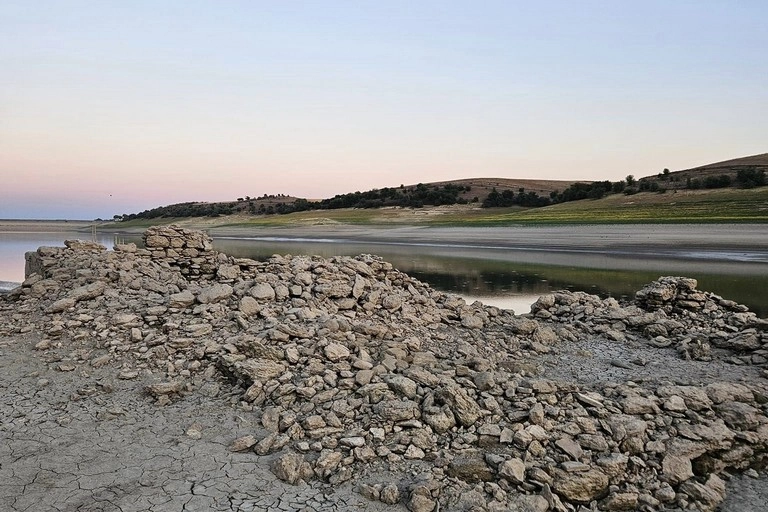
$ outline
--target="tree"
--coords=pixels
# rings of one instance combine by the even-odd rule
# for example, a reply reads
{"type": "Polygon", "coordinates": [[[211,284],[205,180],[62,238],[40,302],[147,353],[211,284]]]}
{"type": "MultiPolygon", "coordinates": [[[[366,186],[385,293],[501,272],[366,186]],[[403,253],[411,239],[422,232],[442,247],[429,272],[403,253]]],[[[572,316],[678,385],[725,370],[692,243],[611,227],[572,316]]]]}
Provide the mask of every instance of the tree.
{"type": "Polygon", "coordinates": [[[628,187],[633,187],[636,182],[636,181],[634,176],[630,174],[631,175],[626,176],[625,180],[628,187]]]}

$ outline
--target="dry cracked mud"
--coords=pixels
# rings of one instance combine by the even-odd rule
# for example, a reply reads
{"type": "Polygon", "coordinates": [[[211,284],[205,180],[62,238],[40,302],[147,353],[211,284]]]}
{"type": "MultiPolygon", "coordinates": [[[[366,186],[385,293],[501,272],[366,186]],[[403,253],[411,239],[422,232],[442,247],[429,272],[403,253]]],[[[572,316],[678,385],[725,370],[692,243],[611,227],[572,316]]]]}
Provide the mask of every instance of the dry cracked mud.
{"type": "Polygon", "coordinates": [[[269,470],[271,459],[227,450],[233,438],[262,431],[255,415],[231,406],[229,398],[238,393],[225,383],[205,386],[177,402],[160,408],[138,392],[135,381],[113,380],[106,370],[62,372],[32,351],[39,338],[30,335],[20,339],[3,339],[0,343],[0,357],[3,369],[0,373],[0,440],[0,511],[101,511],[105,512],[176,511],[258,511],[383,510],[391,508],[379,502],[371,502],[352,490],[355,481],[337,487],[317,482],[296,486],[281,483],[269,470]]]}

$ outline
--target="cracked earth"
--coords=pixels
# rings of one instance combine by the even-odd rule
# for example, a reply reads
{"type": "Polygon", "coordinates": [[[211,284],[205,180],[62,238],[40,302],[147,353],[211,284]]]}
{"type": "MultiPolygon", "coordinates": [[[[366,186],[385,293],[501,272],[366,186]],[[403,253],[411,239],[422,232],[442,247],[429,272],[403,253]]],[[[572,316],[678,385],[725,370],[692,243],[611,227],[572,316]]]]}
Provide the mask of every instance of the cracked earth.
{"type": "Polygon", "coordinates": [[[279,481],[269,470],[270,457],[254,457],[252,453],[233,453],[226,449],[234,437],[259,432],[261,426],[253,412],[240,410],[227,403],[227,384],[201,386],[199,390],[166,407],[159,407],[138,393],[136,381],[111,380],[107,370],[91,369],[87,372],[62,372],[37,356],[32,349],[36,341],[32,336],[20,340],[0,339],[0,354],[3,370],[0,374],[0,486],[0,511],[97,511],[110,512],[153,511],[257,511],[382,510],[390,508],[379,502],[369,501],[353,491],[354,482],[334,487],[316,482],[310,485],[292,486],[279,481]]]}

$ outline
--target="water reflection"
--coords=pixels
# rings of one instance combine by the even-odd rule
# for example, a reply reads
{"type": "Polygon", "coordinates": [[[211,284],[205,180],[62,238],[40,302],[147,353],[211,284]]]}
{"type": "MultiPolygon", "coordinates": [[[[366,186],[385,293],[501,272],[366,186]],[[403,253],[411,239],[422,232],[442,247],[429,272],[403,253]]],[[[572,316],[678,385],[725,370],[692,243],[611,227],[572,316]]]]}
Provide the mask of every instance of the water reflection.
{"type": "Polygon", "coordinates": [[[128,237],[105,233],[59,232],[46,233],[42,232],[0,232],[0,281],[9,282],[21,282],[24,278],[25,260],[24,256],[26,252],[34,251],[43,246],[63,246],[65,240],[79,239],[93,241],[101,244],[111,249],[116,243],[123,243],[129,238],[133,241],[139,241],[140,237],[128,237]]]}
{"type": "MultiPolygon", "coordinates": [[[[574,253],[488,249],[481,249],[365,243],[339,243],[335,241],[271,241],[216,238],[213,243],[216,249],[230,255],[264,260],[275,254],[309,254],[327,257],[344,255],[377,254],[399,269],[440,290],[457,293],[470,302],[477,300],[523,313],[540,295],[556,290],[584,291],[606,297],[629,298],[645,284],[663,275],[684,275],[698,279],[700,288],[747,305],[761,317],[768,317],[768,265],[754,262],[725,263],[721,262],[684,261],[673,259],[574,253]]],[[[0,233],[0,281],[21,282],[24,277],[24,253],[45,245],[62,246],[65,239],[92,239],[110,248],[116,243],[134,242],[141,246],[141,236],[119,236],[97,233],[95,237],[82,233],[0,233]]]]}
{"type": "Polygon", "coordinates": [[[700,289],[713,292],[746,305],[762,317],[768,316],[768,265],[755,263],[696,262],[657,258],[599,255],[560,254],[559,264],[551,264],[553,255],[539,252],[489,250],[459,251],[451,248],[380,244],[291,241],[273,241],[230,239],[214,239],[217,250],[236,256],[264,260],[274,254],[312,254],[326,257],[367,253],[380,255],[400,270],[428,283],[436,289],[458,293],[470,301],[477,300],[502,307],[510,307],[519,313],[527,312],[527,307],[541,295],[556,290],[584,291],[604,297],[630,298],[644,285],[663,275],[683,275],[698,279],[700,289]],[[534,263],[545,259],[547,264],[534,263]]]}

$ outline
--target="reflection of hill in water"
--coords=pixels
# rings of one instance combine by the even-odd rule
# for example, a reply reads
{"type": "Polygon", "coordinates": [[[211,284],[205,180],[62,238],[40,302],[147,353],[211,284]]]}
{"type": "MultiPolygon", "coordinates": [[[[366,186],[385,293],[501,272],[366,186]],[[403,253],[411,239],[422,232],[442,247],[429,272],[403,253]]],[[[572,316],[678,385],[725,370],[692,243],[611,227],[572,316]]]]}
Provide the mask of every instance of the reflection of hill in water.
{"type": "Polygon", "coordinates": [[[461,293],[481,295],[522,294],[545,294],[554,289],[572,288],[572,284],[565,282],[554,282],[545,280],[541,275],[520,273],[515,272],[509,273],[475,272],[457,273],[453,272],[447,273],[411,269],[406,272],[422,281],[429,283],[435,288],[448,291],[455,291],[461,293]]]}
{"type": "MultiPolygon", "coordinates": [[[[406,272],[440,290],[454,292],[470,296],[541,295],[556,290],[584,291],[604,297],[631,298],[637,290],[662,275],[680,275],[679,271],[664,270],[662,263],[658,270],[635,270],[638,260],[627,258],[624,270],[578,267],[579,259],[574,257],[573,265],[545,265],[493,259],[499,252],[478,253],[477,258],[432,253],[435,249],[406,246],[304,242],[267,242],[255,240],[225,240],[217,239],[213,242],[218,250],[234,256],[265,260],[274,254],[314,254],[325,257],[366,253],[377,254],[400,270],[406,272]]],[[[683,272],[699,281],[699,289],[709,291],[746,305],[761,317],[768,316],[768,274],[748,274],[749,266],[745,264],[745,274],[718,274],[716,264],[711,272],[683,272]]]]}

